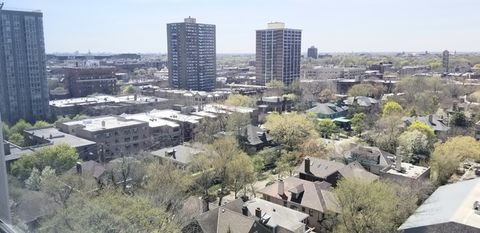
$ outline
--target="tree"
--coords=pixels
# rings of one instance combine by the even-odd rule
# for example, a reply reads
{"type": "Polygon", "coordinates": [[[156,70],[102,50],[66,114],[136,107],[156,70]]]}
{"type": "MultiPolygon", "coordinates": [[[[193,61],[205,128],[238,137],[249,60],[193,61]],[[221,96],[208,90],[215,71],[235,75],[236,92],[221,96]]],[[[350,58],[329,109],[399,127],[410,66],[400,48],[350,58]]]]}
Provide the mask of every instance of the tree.
{"type": "Polygon", "coordinates": [[[131,85],[126,85],[128,86],[124,86],[122,89],[122,94],[127,95],[135,94],[136,92],[135,88],[131,85]]]}
{"type": "Polygon", "coordinates": [[[211,192],[210,194],[209,189],[214,182],[215,177],[214,164],[214,157],[205,153],[201,153],[193,158],[189,165],[189,171],[192,172],[193,182],[193,187],[197,192],[201,193],[202,198],[204,203],[205,210],[209,211],[209,204],[213,198],[211,198],[211,192]]]}
{"type": "Polygon", "coordinates": [[[436,112],[438,108],[438,98],[434,95],[433,95],[429,92],[421,92],[414,95],[415,96],[414,107],[417,114],[423,115],[432,114],[436,112]]]}
{"type": "Polygon", "coordinates": [[[79,159],[78,154],[75,149],[67,145],[59,145],[55,146],[46,148],[36,151],[31,154],[22,156],[18,161],[14,162],[11,169],[12,174],[17,177],[22,181],[28,178],[32,172],[35,167],[38,171],[42,171],[48,166],[55,170],[57,174],[61,174],[68,170],[72,168],[79,159]]]}
{"type": "Polygon", "coordinates": [[[29,178],[25,180],[25,185],[27,189],[34,191],[39,191],[41,187],[41,174],[38,169],[34,168],[33,169],[29,178]]]}
{"type": "Polygon", "coordinates": [[[467,100],[473,102],[480,103],[480,90],[478,90],[474,92],[468,96],[467,100]]]}
{"type": "Polygon", "coordinates": [[[51,217],[47,218],[40,222],[39,232],[69,233],[78,232],[120,232],[131,233],[135,232],[174,233],[179,233],[180,229],[176,222],[172,221],[170,215],[162,208],[157,206],[146,197],[140,195],[132,196],[128,196],[116,191],[109,190],[97,196],[84,196],[77,194],[71,201],[67,208],[58,209],[51,217]]]}
{"type": "Polygon", "coordinates": [[[224,104],[229,106],[246,107],[255,107],[256,105],[256,100],[248,96],[239,94],[232,94],[225,100],[224,104]]]}
{"type": "Polygon", "coordinates": [[[235,112],[228,116],[226,127],[227,130],[233,132],[237,137],[240,136],[245,136],[246,134],[247,127],[250,123],[250,118],[249,114],[243,113],[239,113],[235,112]]]}
{"type": "Polygon", "coordinates": [[[370,84],[356,84],[350,88],[347,94],[354,97],[359,96],[375,97],[381,95],[382,91],[370,84]]]}
{"type": "Polygon", "coordinates": [[[325,138],[328,138],[333,134],[337,132],[337,125],[330,119],[323,119],[319,121],[318,126],[318,130],[321,136],[325,138]]]}
{"type": "Polygon", "coordinates": [[[215,135],[220,132],[225,131],[227,122],[226,117],[223,115],[219,115],[218,117],[214,118],[208,118],[208,117],[202,120],[200,124],[194,129],[194,137],[196,141],[204,143],[210,143],[215,139],[215,135]]]}
{"type": "Polygon", "coordinates": [[[33,126],[33,128],[40,128],[53,126],[51,124],[45,121],[37,121],[33,126]]]}
{"type": "Polygon", "coordinates": [[[471,123],[468,118],[467,118],[463,112],[455,112],[452,116],[450,120],[450,124],[453,126],[458,127],[469,127],[471,123]]]}
{"type": "Polygon", "coordinates": [[[10,135],[8,139],[9,139],[10,142],[21,147],[25,146],[25,140],[23,136],[24,135],[22,135],[18,133],[14,133],[10,135]]]}
{"type": "MultiPolygon", "coordinates": [[[[340,222],[334,232],[340,232],[373,233],[396,232],[399,226],[396,222],[402,222],[406,219],[397,219],[404,214],[398,210],[404,210],[401,206],[407,204],[402,202],[392,187],[382,182],[367,183],[361,180],[351,179],[340,181],[334,192],[337,196],[340,209],[340,222]]],[[[409,200],[414,202],[416,200],[409,200]]]]}
{"type": "Polygon", "coordinates": [[[123,192],[127,192],[127,186],[132,183],[132,187],[128,191],[132,192],[133,185],[140,186],[138,185],[142,182],[145,175],[145,167],[140,161],[133,157],[122,156],[121,158],[114,160],[109,162],[106,170],[106,174],[107,174],[112,186],[118,186],[122,187],[123,192]]]}
{"type": "Polygon", "coordinates": [[[378,121],[376,122],[374,131],[371,137],[374,145],[385,151],[392,153],[396,153],[396,150],[398,146],[398,138],[401,133],[400,125],[402,124],[402,120],[400,116],[394,114],[389,116],[383,117],[378,121]]]}
{"type": "Polygon", "coordinates": [[[283,150],[281,154],[280,159],[276,162],[276,166],[280,177],[285,177],[292,176],[295,168],[299,163],[299,157],[297,153],[298,152],[291,151],[287,151],[283,150]]]}
{"type": "Polygon", "coordinates": [[[266,84],[267,89],[268,88],[266,92],[267,95],[275,96],[279,96],[283,95],[284,91],[284,87],[285,87],[283,82],[281,81],[276,80],[272,80],[266,84]]]}
{"type": "Polygon", "coordinates": [[[399,144],[400,152],[403,157],[403,161],[412,162],[420,156],[429,156],[431,152],[433,144],[429,141],[428,137],[424,133],[420,131],[415,129],[416,130],[410,130],[405,132],[400,135],[399,140],[399,144]]]}
{"type": "Polygon", "coordinates": [[[424,122],[420,121],[414,121],[408,126],[408,130],[410,131],[417,130],[421,132],[426,135],[429,139],[432,138],[436,137],[435,136],[433,129],[424,122]]]}
{"type": "Polygon", "coordinates": [[[366,122],[365,124],[366,119],[366,115],[363,113],[355,113],[351,121],[353,130],[355,134],[360,135],[362,134],[366,127],[366,122]]]}
{"type": "Polygon", "coordinates": [[[299,154],[300,158],[303,158],[307,156],[311,157],[324,158],[328,158],[331,152],[321,138],[308,138],[304,143],[300,145],[299,150],[299,154]]]}
{"type": "Polygon", "coordinates": [[[20,120],[14,125],[10,127],[10,134],[18,134],[23,135],[23,131],[26,129],[32,128],[32,125],[24,120],[20,120]]]}
{"type": "Polygon", "coordinates": [[[401,105],[396,102],[392,101],[390,101],[386,103],[385,104],[383,107],[383,117],[385,117],[393,115],[399,115],[403,114],[404,111],[401,105]]]}
{"type": "Polygon", "coordinates": [[[273,113],[269,114],[266,118],[265,128],[269,130],[269,132],[275,142],[281,145],[286,146],[289,150],[296,148],[303,142],[308,138],[316,135],[315,128],[314,119],[311,119],[308,115],[294,112],[294,113],[285,114],[273,113]]]}
{"type": "Polygon", "coordinates": [[[236,200],[239,191],[244,189],[244,196],[246,193],[246,186],[254,182],[255,178],[255,173],[253,164],[249,156],[245,154],[240,154],[227,164],[228,168],[227,176],[228,182],[232,188],[234,192],[234,196],[236,200]]]}
{"type": "Polygon", "coordinates": [[[458,167],[461,162],[468,159],[479,160],[480,158],[480,143],[473,138],[468,136],[451,137],[444,143],[435,145],[435,147],[432,158],[430,162],[431,170],[431,177],[433,181],[437,184],[445,184],[458,167]]]}

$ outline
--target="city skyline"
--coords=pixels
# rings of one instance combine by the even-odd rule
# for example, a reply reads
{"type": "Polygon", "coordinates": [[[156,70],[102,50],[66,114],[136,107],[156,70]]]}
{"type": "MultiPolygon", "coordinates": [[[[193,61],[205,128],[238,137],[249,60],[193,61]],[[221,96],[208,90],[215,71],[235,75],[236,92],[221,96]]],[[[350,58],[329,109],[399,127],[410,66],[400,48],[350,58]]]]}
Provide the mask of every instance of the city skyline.
{"type": "Polygon", "coordinates": [[[431,0],[419,2],[410,1],[394,2],[385,5],[380,0],[328,2],[308,0],[284,0],[280,2],[269,0],[258,2],[248,0],[239,2],[212,0],[199,1],[187,0],[155,0],[85,1],[71,1],[49,0],[43,1],[19,0],[14,2],[7,2],[5,8],[39,9],[44,13],[46,46],[47,53],[68,52],[121,53],[125,52],[146,53],[167,53],[165,25],[170,22],[181,22],[183,18],[190,16],[209,24],[217,24],[217,53],[244,53],[253,54],[255,50],[255,30],[263,28],[266,23],[277,21],[285,22],[288,28],[300,28],[304,33],[302,46],[305,54],[307,48],[313,45],[319,49],[319,53],[332,52],[420,52],[424,51],[439,52],[446,50],[463,52],[480,52],[480,44],[475,43],[480,33],[476,28],[480,20],[475,11],[480,4],[472,0],[462,0],[453,4],[446,0],[435,1],[431,0]]]}

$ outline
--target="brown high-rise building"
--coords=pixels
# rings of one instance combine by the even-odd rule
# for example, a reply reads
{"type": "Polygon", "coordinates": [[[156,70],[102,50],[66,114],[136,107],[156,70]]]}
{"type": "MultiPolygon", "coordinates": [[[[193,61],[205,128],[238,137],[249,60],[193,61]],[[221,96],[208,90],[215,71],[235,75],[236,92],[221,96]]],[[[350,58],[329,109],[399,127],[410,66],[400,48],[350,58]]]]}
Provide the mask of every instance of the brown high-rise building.
{"type": "Polygon", "coordinates": [[[268,29],[260,30],[256,30],[256,81],[258,85],[265,85],[265,84],[275,80],[283,82],[285,85],[289,85],[298,79],[300,76],[301,44],[301,30],[295,29],[289,29],[285,28],[285,24],[276,22],[277,23],[269,23],[268,29]]]}

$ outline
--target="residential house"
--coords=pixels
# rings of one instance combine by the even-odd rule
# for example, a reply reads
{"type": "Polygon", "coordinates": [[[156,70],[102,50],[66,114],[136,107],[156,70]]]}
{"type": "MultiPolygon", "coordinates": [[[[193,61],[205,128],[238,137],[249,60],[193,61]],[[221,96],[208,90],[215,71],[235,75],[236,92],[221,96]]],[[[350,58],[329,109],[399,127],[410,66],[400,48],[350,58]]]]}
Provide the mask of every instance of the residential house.
{"type": "Polygon", "coordinates": [[[446,119],[441,119],[433,115],[428,115],[424,116],[406,117],[402,119],[407,127],[413,123],[413,122],[418,121],[422,122],[426,124],[434,131],[435,135],[436,135],[441,138],[446,138],[448,132],[450,128],[447,126],[446,119]]]}
{"type": "Polygon", "coordinates": [[[449,232],[476,233],[480,232],[480,178],[470,180],[441,186],[399,227],[399,231],[406,233],[417,233],[434,232],[445,233],[449,232]]]}
{"type": "Polygon", "coordinates": [[[346,165],[342,163],[318,158],[310,157],[306,157],[300,166],[295,170],[299,173],[298,177],[302,179],[314,182],[316,181],[323,182],[327,182],[335,187],[339,180],[344,179],[356,179],[361,180],[367,182],[374,182],[380,178],[376,175],[371,173],[364,169],[359,163],[355,161],[350,163],[346,165]]]}
{"type": "Polygon", "coordinates": [[[427,180],[430,175],[430,168],[428,167],[417,166],[409,163],[401,162],[401,156],[396,156],[387,152],[383,151],[376,147],[369,147],[358,145],[350,151],[350,153],[344,158],[351,163],[355,161],[362,165],[367,170],[377,175],[382,179],[387,179],[399,182],[408,181],[412,181],[427,180]]]}
{"type": "Polygon", "coordinates": [[[246,129],[246,136],[244,140],[243,141],[243,146],[246,147],[246,150],[251,153],[254,153],[264,148],[264,147],[272,145],[273,140],[266,130],[256,126],[252,125],[248,125],[246,129]]]}
{"type": "Polygon", "coordinates": [[[284,180],[280,180],[275,183],[256,191],[263,195],[263,199],[279,205],[282,205],[291,209],[300,211],[309,215],[306,222],[307,226],[317,229],[321,229],[322,223],[325,220],[323,215],[330,212],[333,213],[339,213],[339,208],[338,203],[329,184],[325,182],[313,182],[294,177],[289,177],[284,180]]]}
{"type": "Polygon", "coordinates": [[[345,101],[344,99],[344,104],[350,107],[351,108],[358,108],[364,111],[369,112],[374,112],[379,110],[379,101],[373,98],[364,96],[356,96],[354,97],[348,97],[345,101]]]}
{"type": "Polygon", "coordinates": [[[348,107],[346,106],[340,106],[335,104],[329,103],[318,103],[312,108],[307,110],[307,113],[311,113],[315,114],[318,118],[330,118],[332,119],[346,116],[348,112],[348,107]]]}
{"type": "Polygon", "coordinates": [[[288,99],[287,97],[283,96],[268,96],[266,97],[262,97],[259,102],[258,100],[257,106],[258,105],[260,109],[265,109],[262,111],[267,112],[280,112],[291,111],[291,110],[293,106],[293,102],[289,100],[288,99]]]}

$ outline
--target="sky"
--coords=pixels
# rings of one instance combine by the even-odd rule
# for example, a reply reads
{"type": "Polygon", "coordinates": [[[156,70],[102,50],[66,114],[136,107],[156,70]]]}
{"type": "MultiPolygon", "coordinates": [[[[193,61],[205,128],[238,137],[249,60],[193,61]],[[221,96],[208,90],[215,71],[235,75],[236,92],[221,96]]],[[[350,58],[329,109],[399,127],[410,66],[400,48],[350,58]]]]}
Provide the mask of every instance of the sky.
{"type": "Polygon", "coordinates": [[[302,51],[313,45],[318,48],[320,53],[335,52],[433,52],[447,50],[463,52],[480,52],[480,1],[476,0],[5,0],[5,8],[41,10],[44,14],[44,23],[45,39],[47,53],[79,51],[97,53],[101,52],[114,53],[167,53],[166,23],[182,22],[185,17],[192,16],[200,23],[216,24],[217,30],[217,53],[255,53],[255,30],[266,28],[268,22],[279,21],[284,22],[288,28],[302,29],[302,51]]]}

